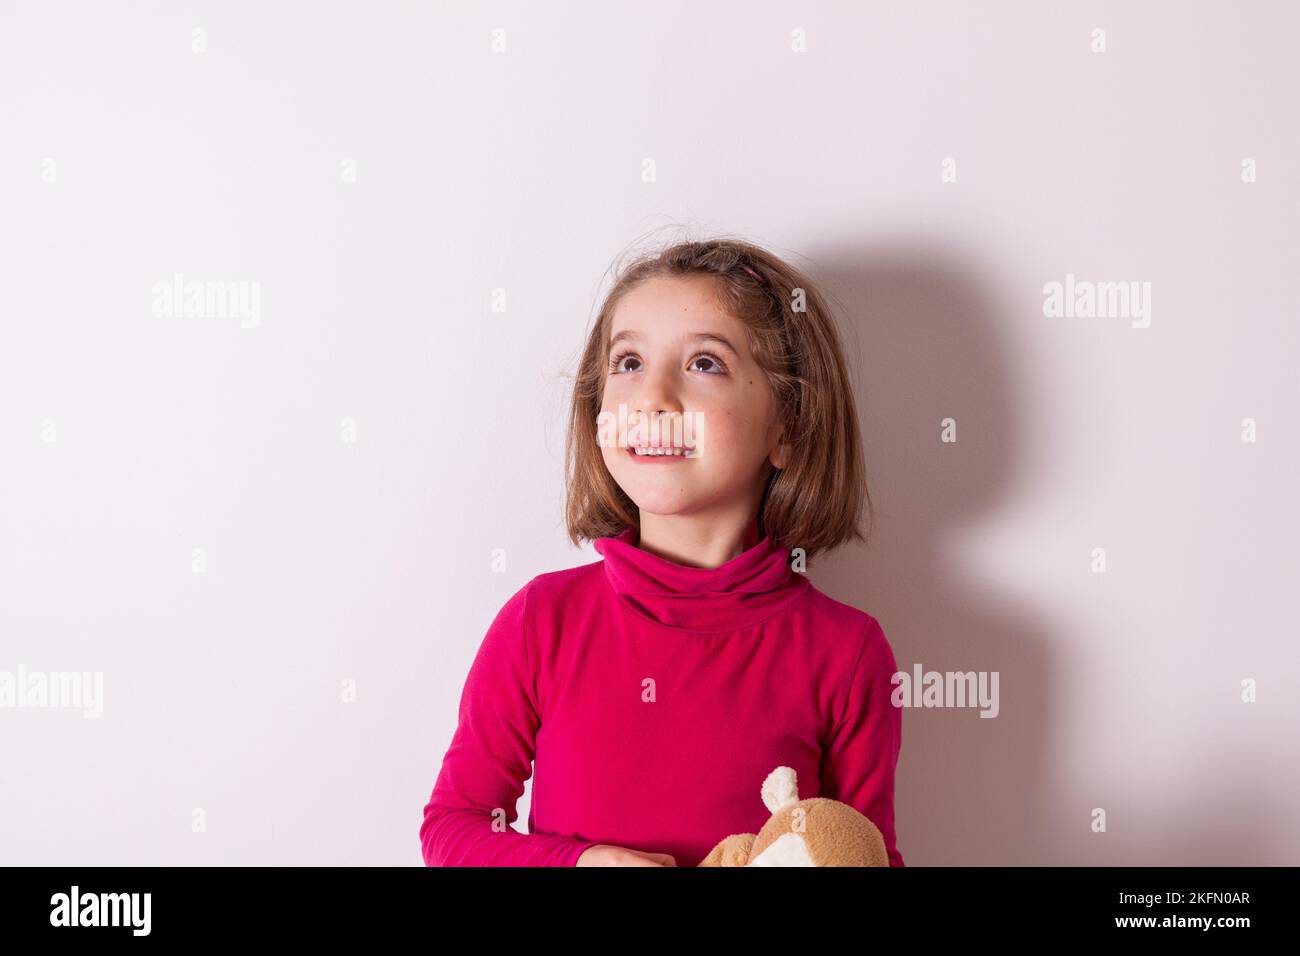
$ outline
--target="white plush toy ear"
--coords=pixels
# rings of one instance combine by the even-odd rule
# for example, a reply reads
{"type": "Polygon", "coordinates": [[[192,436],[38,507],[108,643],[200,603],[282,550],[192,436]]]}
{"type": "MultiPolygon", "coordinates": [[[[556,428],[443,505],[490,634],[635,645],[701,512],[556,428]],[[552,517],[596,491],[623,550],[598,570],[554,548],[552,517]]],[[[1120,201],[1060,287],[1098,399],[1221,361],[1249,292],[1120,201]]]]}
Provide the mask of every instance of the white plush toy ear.
{"type": "Polygon", "coordinates": [[[761,795],[764,804],[773,815],[783,808],[798,802],[797,777],[794,769],[786,766],[779,766],[766,777],[761,789],[761,795]]]}

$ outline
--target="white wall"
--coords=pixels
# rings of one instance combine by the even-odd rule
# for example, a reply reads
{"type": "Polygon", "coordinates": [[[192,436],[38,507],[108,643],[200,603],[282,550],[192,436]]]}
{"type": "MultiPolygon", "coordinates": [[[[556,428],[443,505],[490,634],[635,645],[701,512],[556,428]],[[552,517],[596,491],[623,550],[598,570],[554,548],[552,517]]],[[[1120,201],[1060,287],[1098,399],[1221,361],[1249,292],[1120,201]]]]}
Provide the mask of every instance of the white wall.
{"type": "Polygon", "coordinates": [[[746,235],[803,265],[841,304],[860,389],[879,537],[813,568],[816,584],[880,618],[902,668],[999,671],[1001,711],[909,710],[898,779],[898,845],[909,863],[1300,863],[1296,596],[1300,453],[1295,425],[1300,184],[1294,5],[944,3],[322,4],[6,5],[0,15],[0,264],[4,312],[0,364],[0,671],[102,673],[102,718],[70,709],[0,708],[0,845],[5,863],[419,864],[419,816],[450,738],[464,673],[496,609],[533,574],[596,559],[564,541],[560,515],[565,389],[608,263],[631,239],[666,224],[746,235]],[[155,317],[154,284],[175,276],[258,284],[257,321],[155,317]],[[1151,284],[1151,320],[1044,316],[1044,285],[1066,277],[1151,284]],[[952,416],[959,441],[940,443],[940,421],[952,416]],[[1094,807],[1107,811],[1107,833],[1090,831],[1094,807]],[[1240,701],[1245,678],[1259,682],[1255,704],[1240,701]]]}

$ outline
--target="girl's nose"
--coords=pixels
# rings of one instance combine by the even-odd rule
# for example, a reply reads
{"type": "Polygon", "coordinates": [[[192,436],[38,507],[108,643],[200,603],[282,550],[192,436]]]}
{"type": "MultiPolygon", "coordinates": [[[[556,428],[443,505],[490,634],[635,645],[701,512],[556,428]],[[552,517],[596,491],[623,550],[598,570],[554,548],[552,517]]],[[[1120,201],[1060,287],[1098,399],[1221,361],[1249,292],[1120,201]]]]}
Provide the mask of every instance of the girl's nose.
{"type": "Polygon", "coordinates": [[[658,369],[644,372],[639,383],[640,388],[636,396],[636,410],[647,417],[656,414],[680,412],[682,407],[674,391],[671,372],[665,366],[658,369]]]}

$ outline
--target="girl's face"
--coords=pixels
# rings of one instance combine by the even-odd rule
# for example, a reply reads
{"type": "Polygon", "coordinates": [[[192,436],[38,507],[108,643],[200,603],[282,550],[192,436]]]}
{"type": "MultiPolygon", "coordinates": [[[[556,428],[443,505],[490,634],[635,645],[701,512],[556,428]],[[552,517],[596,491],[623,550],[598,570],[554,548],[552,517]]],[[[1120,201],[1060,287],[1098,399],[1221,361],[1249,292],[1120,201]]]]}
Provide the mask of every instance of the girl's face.
{"type": "Polygon", "coordinates": [[[605,463],[616,482],[643,512],[661,515],[755,512],[771,466],[786,466],[775,400],[765,374],[751,355],[743,323],[720,308],[713,298],[714,278],[707,276],[647,279],[622,298],[612,318],[601,412],[601,449],[605,463]],[[638,455],[634,446],[659,443],[692,453],[647,457],[638,455]],[[626,423],[626,444],[616,444],[621,405],[626,423]],[[656,437],[648,427],[656,411],[663,426],[656,437]]]}

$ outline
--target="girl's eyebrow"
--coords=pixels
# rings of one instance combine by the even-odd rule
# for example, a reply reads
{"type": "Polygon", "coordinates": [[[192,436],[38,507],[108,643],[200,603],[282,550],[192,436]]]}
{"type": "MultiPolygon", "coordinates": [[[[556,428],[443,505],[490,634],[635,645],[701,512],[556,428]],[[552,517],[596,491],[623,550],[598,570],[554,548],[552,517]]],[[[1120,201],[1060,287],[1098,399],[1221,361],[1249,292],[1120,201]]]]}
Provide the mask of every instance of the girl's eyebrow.
{"type": "MultiPolygon", "coordinates": [[[[719,344],[736,355],[740,354],[728,339],[719,333],[706,331],[691,333],[685,341],[696,342],[712,341],[719,344]]],[[[634,341],[641,337],[633,330],[623,330],[612,337],[609,343],[610,350],[623,340],[634,341]]]]}

